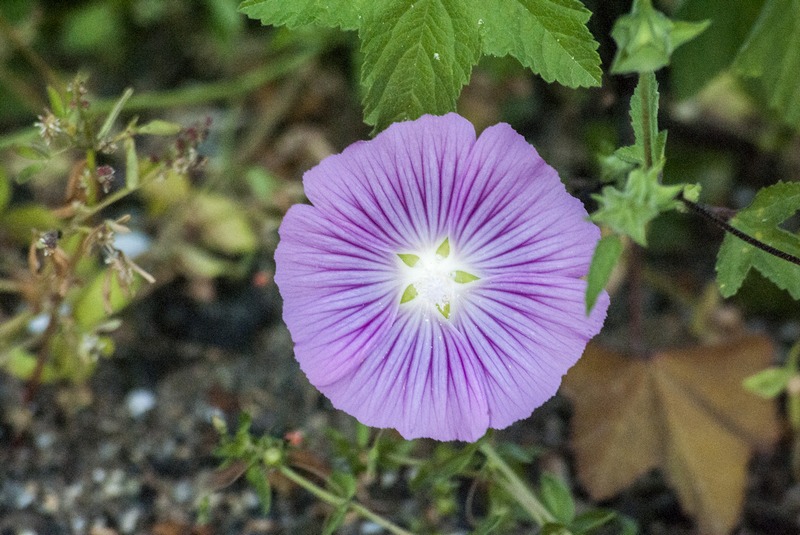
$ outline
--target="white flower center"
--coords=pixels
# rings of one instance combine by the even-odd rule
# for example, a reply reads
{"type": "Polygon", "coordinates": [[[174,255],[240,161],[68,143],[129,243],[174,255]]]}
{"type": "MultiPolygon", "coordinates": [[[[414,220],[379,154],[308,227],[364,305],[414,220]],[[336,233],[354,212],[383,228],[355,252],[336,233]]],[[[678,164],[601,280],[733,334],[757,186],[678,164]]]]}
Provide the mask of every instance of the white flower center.
{"type": "Polygon", "coordinates": [[[398,254],[400,260],[401,280],[403,291],[401,298],[401,304],[413,303],[430,311],[436,310],[447,319],[470,283],[479,278],[467,271],[468,267],[451,253],[449,239],[445,239],[436,249],[431,248],[418,253],[398,254]]]}

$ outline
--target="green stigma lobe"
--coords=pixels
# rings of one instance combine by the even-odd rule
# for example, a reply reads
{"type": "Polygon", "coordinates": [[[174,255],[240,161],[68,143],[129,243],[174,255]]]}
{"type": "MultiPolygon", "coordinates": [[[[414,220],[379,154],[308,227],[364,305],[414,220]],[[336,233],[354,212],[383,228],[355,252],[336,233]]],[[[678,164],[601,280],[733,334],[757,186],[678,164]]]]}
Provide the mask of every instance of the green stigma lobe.
{"type": "Polygon", "coordinates": [[[418,294],[417,290],[413,284],[410,284],[405,290],[401,298],[400,304],[406,303],[414,299],[418,294]]]}
{"type": "Polygon", "coordinates": [[[463,284],[475,281],[480,278],[464,271],[455,271],[453,279],[456,283],[463,284]]]}
{"type": "Polygon", "coordinates": [[[449,238],[446,238],[442,243],[436,250],[435,254],[443,258],[447,258],[450,253],[450,249],[449,238]]]}
{"type": "Polygon", "coordinates": [[[410,267],[414,267],[419,261],[420,257],[414,254],[398,254],[398,258],[399,257],[403,263],[410,267]]]}
{"type": "Polygon", "coordinates": [[[449,302],[444,304],[444,306],[436,305],[437,310],[443,315],[445,319],[449,319],[451,310],[450,304],[449,302]]]}

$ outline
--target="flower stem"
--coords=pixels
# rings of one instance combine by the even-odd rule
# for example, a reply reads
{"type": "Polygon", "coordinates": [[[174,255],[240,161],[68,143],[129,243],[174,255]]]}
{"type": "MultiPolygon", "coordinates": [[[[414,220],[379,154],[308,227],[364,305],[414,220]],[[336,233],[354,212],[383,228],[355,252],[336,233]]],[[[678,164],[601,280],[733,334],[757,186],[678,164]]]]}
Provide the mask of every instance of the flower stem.
{"type": "Polygon", "coordinates": [[[734,227],[703,205],[694,202],[688,199],[681,193],[679,200],[688,208],[708,221],[752,246],[772,255],[797,265],[800,265],[800,258],[771,246],[751,236],[734,227]]]}
{"type": "Polygon", "coordinates": [[[412,533],[402,528],[360,504],[339,496],[334,495],[310,481],[288,466],[280,466],[277,469],[281,474],[306,490],[318,498],[334,507],[339,507],[346,506],[360,516],[373,522],[395,535],[413,535],[412,533]]]}
{"type": "Polygon", "coordinates": [[[556,518],[549,512],[536,496],[494,449],[491,444],[487,442],[483,442],[479,447],[480,450],[488,460],[490,466],[494,468],[501,476],[498,481],[508,493],[511,496],[526,510],[531,517],[538,525],[542,526],[548,523],[556,522],[556,518]]]}

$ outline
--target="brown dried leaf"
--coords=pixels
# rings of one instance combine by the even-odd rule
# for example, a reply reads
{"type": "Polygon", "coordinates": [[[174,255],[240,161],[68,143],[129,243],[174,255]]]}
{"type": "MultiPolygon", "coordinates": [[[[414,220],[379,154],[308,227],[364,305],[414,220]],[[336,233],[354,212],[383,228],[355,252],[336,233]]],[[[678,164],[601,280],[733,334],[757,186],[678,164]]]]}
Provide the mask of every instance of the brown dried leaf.
{"type": "Polygon", "coordinates": [[[617,493],[654,468],[660,469],[676,492],[685,510],[694,516],[702,533],[720,535],[728,533],[739,517],[744,495],[748,459],[753,449],[767,447],[776,440],[779,431],[774,404],[745,391],[740,384],[744,378],[769,366],[774,349],[770,339],[751,334],[723,345],[701,346],[658,353],[648,360],[632,358],[591,344],[584,356],[565,378],[564,390],[574,404],[572,432],[578,475],[594,499],[605,499],[617,493]]]}

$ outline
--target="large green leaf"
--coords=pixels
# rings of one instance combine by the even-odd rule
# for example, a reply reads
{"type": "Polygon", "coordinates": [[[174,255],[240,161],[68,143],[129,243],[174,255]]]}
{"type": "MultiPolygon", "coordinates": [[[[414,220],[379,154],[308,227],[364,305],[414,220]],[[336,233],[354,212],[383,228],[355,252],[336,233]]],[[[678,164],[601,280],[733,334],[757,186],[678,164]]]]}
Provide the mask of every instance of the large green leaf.
{"type": "Polygon", "coordinates": [[[285,25],[291,28],[312,24],[334,27],[338,27],[344,30],[358,30],[360,23],[360,14],[363,6],[367,0],[245,0],[239,5],[239,10],[250,18],[257,19],[266,25],[285,25]]]}
{"type": "MultiPolygon", "coordinates": [[[[751,205],[737,214],[730,222],[732,226],[754,238],[785,253],[800,257],[800,238],[795,234],[782,229],[777,226],[796,213],[800,207],[800,183],[780,183],[760,190],[751,205]]],[[[751,268],[755,268],[779,287],[788,291],[794,299],[800,299],[800,266],[784,260],[757,248],[728,233],[725,238],[718,255],[716,267],[718,275],[717,279],[721,294],[725,297],[735,295],[751,268]]]]}
{"type": "Polygon", "coordinates": [[[442,114],[454,110],[456,100],[462,87],[468,82],[472,67],[478,61],[480,54],[480,41],[476,23],[471,16],[466,3],[460,0],[397,0],[389,2],[376,2],[364,12],[364,20],[360,32],[364,62],[362,73],[362,84],[366,91],[364,98],[365,121],[380,130],[393,122],[416,118],[425,113],[442,114]]]}
{"type": "Polygon", "coordinates": [[[767,97],[769,105],[788,123],[800,129],[800,85],[798,81],[800,74],[800,0],[767,0],[757,21],[734,63],[737,72],[744,76],[759,78],[767,97]]]}
{"type": "Polygon", "coordinates": [[[498,0],[490,2],[478,1],[476,11],[479,16],[477,22],[482,32],[484,53],[500,56],[511,55],[549,82],[555,81],[570,87],[600,86],[601,81],[600,57],[597,52],[598,43],[594,40],[586,25],[591,13],[579,0],[498,0]]]}

